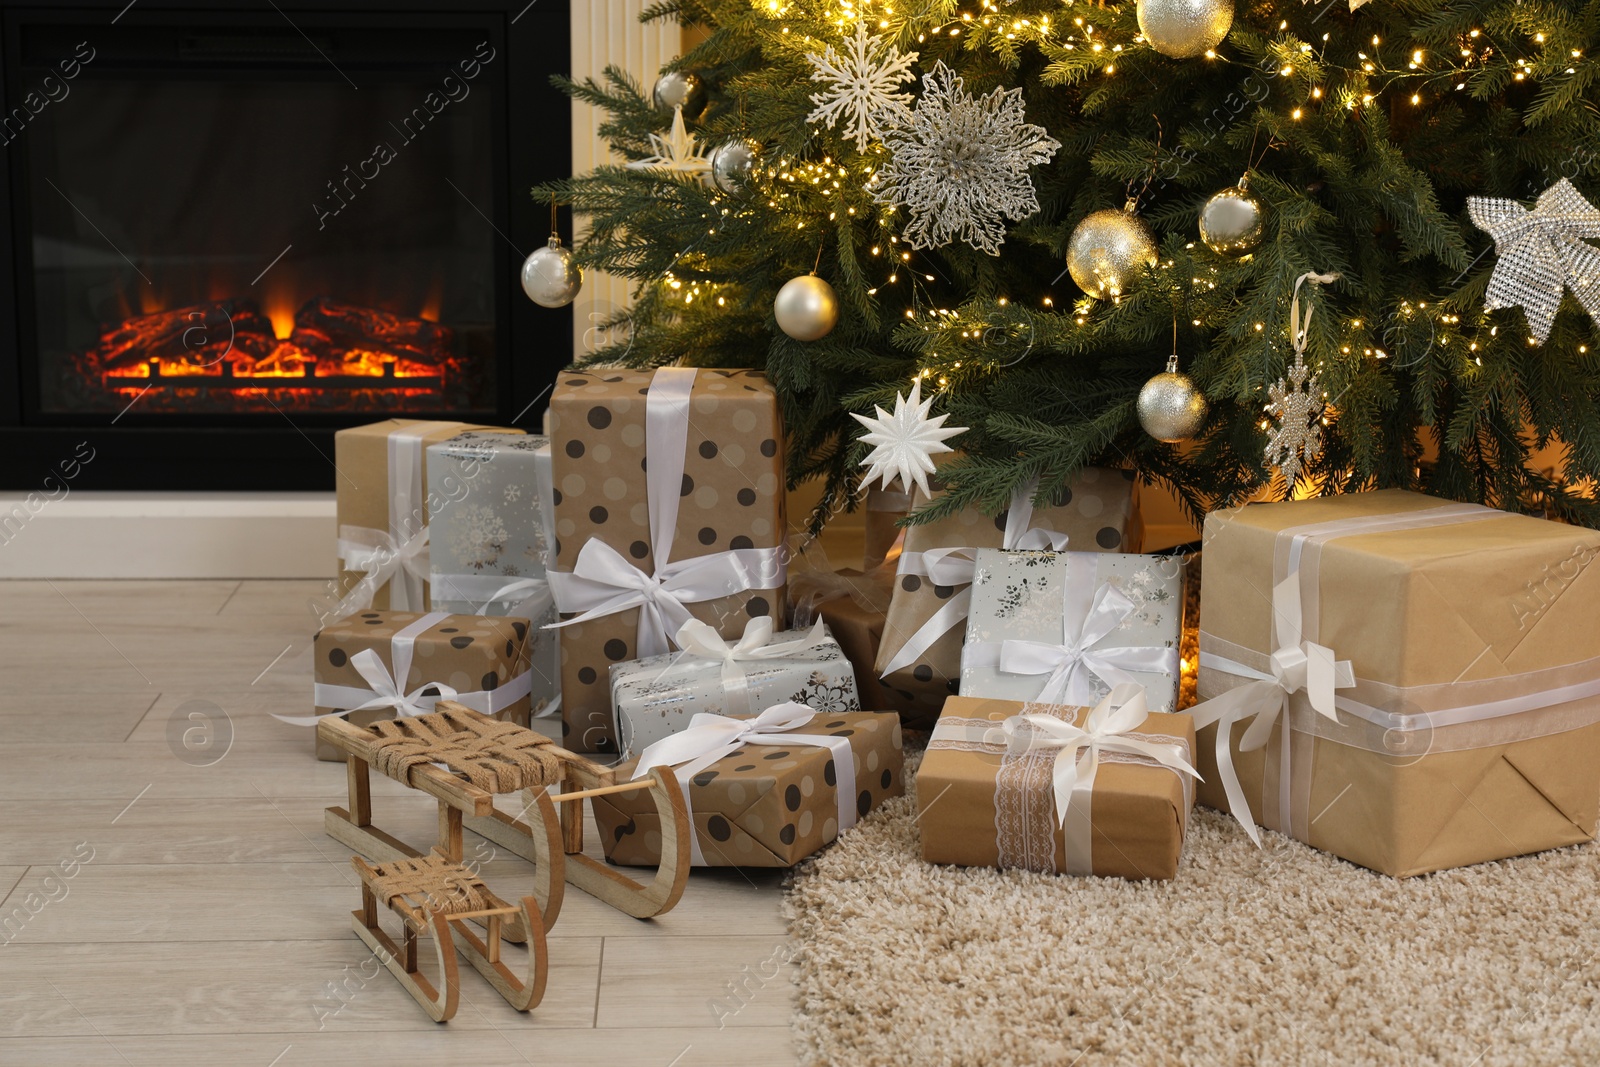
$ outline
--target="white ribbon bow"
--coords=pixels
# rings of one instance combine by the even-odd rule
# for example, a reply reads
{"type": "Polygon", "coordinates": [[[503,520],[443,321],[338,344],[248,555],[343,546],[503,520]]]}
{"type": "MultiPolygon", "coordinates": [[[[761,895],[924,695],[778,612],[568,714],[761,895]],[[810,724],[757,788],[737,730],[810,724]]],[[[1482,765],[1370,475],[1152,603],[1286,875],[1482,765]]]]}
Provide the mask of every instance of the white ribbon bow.
{"type": "Polygon", "coordinates": [[[441,682],[426,682],[409,693],[403,692],[397,678],[404,678],[410,671],[409,655],[404,663],[397,662],[395,673],[391,674],[375,651],[368,649],[357,653],[349,659],[351,664],[368,684],[374,693],[373,697],[347,710],[346,714],[375,708],[394,707],[398,717],[413,717],[432,713],[439,699],[454,700],[458,694],[454,688],[441,682]],[[433,691],[424,696],[426,690],[433,691]]]}
{"type": "Polygon", "coordinates": [[[1060,646],[1025,640],[1007,639],[1000,643],[998,669],[1011,674],[1050,674],[1036,701],[1042,703],[1086,704],[1094,698],[1097,687],[1090,677],[1097,676],[1112,688],[1138,683],[1128,671],[1176,672],[1176,649],[1164,647],[1126,646],[1099,648],[1094,647],[1113,632],[1137,608],[1126,595],[1106,582],[1095,593],[1088,612],[1076,625],[1070,605],[1071,583],[1063,583],[1063,642],[1060,646]]]}
{"type": "Polygon", "coordinates": [[[363,577],[337,604],[329,618],[337,619],[371,608],[377,591],[390,584],[392,610],[418,610],[424,605],[419,601],[413,604],[409,591],[413,581],[426,582],[429,577],[429,528],[425,526],[398,542],[390,532],[372,528],[346,525],[339,528],[338,552],[345,570],[363,572],[363,577]],[[408,580],[392,581],[398,576],[406,576],[408,580]]]}
{"type": "MultiPolygon", "coordinates": [[[[745,745],[811,745],[831,749],[835,769],[838,833],[854,826],[857,818],[855,760],[847,737],[791,733],[815,719],[817,712],[803,704],[787,702],[766,709],[752,719],[735,718],[700,712],[693,716],[687,729],[646,746],[634,769],[633,780],[646,775],[657,766],[672,767],[682,790],[690,828],[694,825],[689,783],[695,774],[745,745]]],[[[697,832],[691,836],[691,865],[706,866],[697,832]]]]}
{"type": "Polygon", "coordinates": [[[1251,719],[1239,746],[1243,753],[1265,747],[1275,723],[1282,717],[1280,827],[1289,833],[1290,726],[1287,714],[1293,694],[1303,691],[1315,712],[1338,724],[1335,690],[1355,686],[1354,672],[1349,660],[1337,660],[1332,648],[1303,639],[1303,621],[1299,573],[1294,572],[1273,588],[1273,618],[1278,647],[1270,656],[1270,675],[1208,653],[1202,655],[1202,663],[1253,680],[1189,709],[1197,729],[1217,724],[1216,755],[1230,810],[1259,848],[1261,840],[1233,762],[1230,745],[1233,724],[1251,719]]]}
{"type": "MultiPolygon", "coordinates": [[[[951,547],[901,553],[897,574],[924,576],[936,586],[970,586],[975,576],[976,547],[951,547]]],[[[886,677],[917,662],[936,641],[967,618],[970,612],[971,593],[968,587],[953,596],[909,638],[879,674],[886,677]]],[[[1032,497],[1037,488],[1036,480],[1014,491],[1007,514],[1001,547],[1006,550],[1065,550],[1069,542],[1068,534],[1031,527],[1033,512],[1032,497]]]]}
{"type": "Polygon", "coordinates": [[[721,680],[728,712],[742,715],[751,713],[749,679],[743,663],[779,660],[814,646],[827,638],[825,623],[819,618],[806,635],[785,642],[771,643],[775,623],[769,615],[750,619],[741,638],[730,645],[710,624],[692,618],[681,626],[674,639],[683,653],[721,661],[721,680]]]}
{"type": "Polygon", "coordinates": [[[1053,772],[1053,793],[1057,820],[1064,826],[1074,797],[1086,799],[1092,790],[1102,752],[1117,752],[1151,759],[1163,766],[1198,779],[1200,775],[1184,758],[1183,746],[1148,741],[1137,736],[1135,730],[1149,717],[1144,690],[1136,684],[1119,685],[1090,711],[1082,727],[1046,714],[1022,714],[1005,719],[997,729],[1011,754],[1048,749],[1057,749],[1053,772]]]}

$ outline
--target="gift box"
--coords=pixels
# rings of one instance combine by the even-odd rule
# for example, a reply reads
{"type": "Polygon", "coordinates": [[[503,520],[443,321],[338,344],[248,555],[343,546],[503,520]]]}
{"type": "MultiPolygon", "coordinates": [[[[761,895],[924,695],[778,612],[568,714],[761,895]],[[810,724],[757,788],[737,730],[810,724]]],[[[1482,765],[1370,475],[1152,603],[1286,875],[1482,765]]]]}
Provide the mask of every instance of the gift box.
{"type": "Polygon", "coordinates": [[[393,419],[341,430],[335,433],[336,497],[342,601],[331,614],[337,617],[368,608],[421,611],[428,609],[428,520],[443,502],[469,494],[476,470],[435,486],[428,483],[424,449],[469,429],[517,435],[523,431],[455,422],[393,419]]]}
{"type": "Polygon", "coordinates": [[[851,568],[834,571],[819,543],[811,542],[792,559],[789,574],[789,594],[794,607],[794,625],[803,627],[820,618],[853,668],[862,708],[879,711],[902,710],[903,700],[880,682],[874,669],[895,576],[893,563],[885,563],[865,573],[851,568]]]}
{"type": "Polygon", "coordinates": [[[1143,686],[1150,711],[1168,714],[1176,709],[1180,674],[1179,655],[1184,605],[1182,561],[1172,557],[1112,553],[978,550],[962,660],[960,695],[1091,706],[1121,683],[1143,686]]]}
{"type": "Polygon", "coordinates": [[[908,515],[912,506],[912,492],[900,488],[901,483],[897,478],[888,489],[875,485],[868,489],[865,507],[863,570],[870,571],[882,565],[894,552],[902,533],[898,523],[908,515]]]}
{"type": "MultiPolygon", "coordinates": [[[[903,756],[897,715],[865,712],[818,713],[798,704],[774,706],[751,720],[703,714],[695,716],[689,728],[646,749],[641,758],[619,767],[618,780],[633,778],[656,765],[672,766],[682,786],[695,833],[691,851],[694,865],[788,867],[820,849],[886,800],[904,794],[903,756]]],[[[622,865],[656,865],[660,855],[660,821],[650,798],[643,792],[598,796],[591,801],[607,859],[622,865]]]]}
{"type": "Polygon", "coordinates": [[[800,703],[824,714],[860,710],[853,668],[820,619],[810,630],[796,629],[775,634],[769,617],[749,621],[744,636],[734,642],[725,641],[708,625],[692,619],[675,637],[682,651],[615,664],[610,667],[611,698],[624,754],[637,757],[651,743],[686,729],[695,712],[748,717],[763,708],[785,702],[800,703]]]}
{"type": "Polygon", "coordinates": [[[783,433],[776,394],[760,372],[674,368],[645,371],[615,369],[560,374],[549,407],[554,470],[557,562],[549,577],[563,618],[561,640],[563,731],[568,747],[585,752],[618,751],[607,681],[609,664],[669,652],[680,625],[693,616],[712,625],[724,638],[737,638],[751,617],[785,618],[783,433]]]}
{"type": "Polygon", "coordinates": [[[1207,518],[1198,687],[1202,703],[1190,709],[1201,729],[1201,802],[1233,811],[1254,838],[1257,822],[1381,873],[1404,877],[1593,839],[1600,793],[1600,604],[1600,533],[1395,489],[1218,511],[1207,518]]]}
{"type": "Polygon", "coordinates": [[[542,628],[557,619],[546,573],[553,550],[553,493],[549,442],[546,437],[470,431],[426,447],[427,483],[434,486],[461,485],[464,491],[439,498],[430,518],[430,597],[433,610],[465,615],[516,616],[533,621],[529,652],[533,687],[530,697],[533,715],[544,711],[560,694],[557,631],[542,628]]]}
{"type": "MultiPolygon", "coordinates": [[[[1130,471],[1090,468],[1080,472],[1052,506],[1033,506],[1031,490],[1016,493],[1008,510],[993,518],[970,508],[939,521],[909,526],[897,567],[897,579],[874,672],[900,697],[907,726],[928,727],[936,720],[945,697],[958,689],[974,554],[978,548],[1045,549],[1115,552],[1136,551],[1141,535],[1136,484],[1130,471]]],[[[917,491],[918,507],[930,501],[917,491]]]]}
{"type": "Polygon", "coordinates": [[[935,863],[1141,879],[1170,879],[1176,874],[1192,799],[1194,724],[1188,715],[1147,713],[1137,686],[1120,689],[1093,708],[960,696],[948,698],[916,777],[923,859],[935,863]]]}
{"type": "MultiPolygon", "coordinates": [[[[278,717],[297,724],[315,725],[323,715],[338,714],[361,727],[382,719],[431,713],[438,699],[454,700],[483,713],[527,726],[530,712],[529,619],[433,613],[369,611],[327,625],[314,637],[314,700],[317,716],[306,718],[278,717]]],[[[345,753],[318,742],[317,759],[342,763],[345,753]]]]}

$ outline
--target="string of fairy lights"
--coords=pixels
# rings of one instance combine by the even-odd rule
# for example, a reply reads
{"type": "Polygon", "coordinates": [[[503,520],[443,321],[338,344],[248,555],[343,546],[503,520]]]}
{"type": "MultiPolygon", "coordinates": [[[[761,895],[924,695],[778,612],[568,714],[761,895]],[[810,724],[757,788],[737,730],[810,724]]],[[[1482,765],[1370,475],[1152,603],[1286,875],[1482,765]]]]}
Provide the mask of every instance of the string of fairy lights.
{"type": "MultiPolygon", "coordinates": [[[[864,260],[882,272],[866,292],[874,298],[903,286],[902,326],[940,334],[926,350],[917,376],[947,388],[956,373],[982,374],[1001,360],[975,358],[974,347],[991,343],[997,327],[1012,335],[1033,328],[1020,320],[998,324],[986,312],[1012,305],[1006,295],[955,310],[941,305],[927,288],[941,272],[931,259],[926,263],[895,234],[895,208],[872,201],[871,186],[885,148],[875,142],[865,154],[814,158],[783,156],[764,161],[755,174],[760,197],[723,197],[711,235],[733,220],[754,224],[760,207],[783,214],[797,233],[813,228],[823,241],[827,227],[845,217],[875,232],[864,260]]],[[[1329,61],[1332,32],[1322,32],[1314,42],[1299,38],[1284,18],[1267,50],[1272,64],[1265,73],[1300,90],[1273,103],[1290,122],[1330,121],[1322,109],[1330,104],[1348,116],[1387,99],[1421,107],[1449,93],[1473,93],[1477,79],[1524,81],[1577,73],[1588,60],[1570,28],[1528,29],[1519,42],[1474,26],[1459,33],[1452,47],[1389,41],[1376,34],[1356,49],[1354,66],[1329,61]]],[[[1128,52],[1146,44],[1136,31],[1117,41],[1117,27],[1100,24],[1107,12],[1092,3],[1064,0],[1058,14],[1011,15],[993,0],[980,0],[972,10],[951,9],[934,19],[897,9],[894,0],[840,0],[813,5],[801,0],[755,0],[753,5],[801,50],[823,47],[823,29],[842,37],[864,20],[899,42],[959,41],[965,49],[990,47],[1003,54],[1028,45],[1039,49],[1069,77],[1116,77],[1128,52]]],[[[1403,299],[1395,310],[1389,333],[1416,322],[1428,322],[1429,341],[1479,367],[1483,350],[1500,332],[1480,310],[1465,322],[1443,296],[1427,300],[1403,299]]],[[[684,305],[728,307],[730,284],[666,272],[663,284],[684,305]]],[[[1389,360],[1391,344],[1373,335],[1368,321],[1352,316],[1339,323],[1338,352],[1344,356],[1389,360]]],[[[1101,300],[1081,295],[1070,302],[1067,318],[1079,329],[1094,330],[1101,300]]],[[[1223,278],[1215,264],[1189,276],[1190,292],[1213,293],[1223,278]]],[[[1211,48],[1194,60],[1260,71],[1262,65],[1211,48]]],[[[1047,291],[1038,298],[1041,312],[1057,312],[1057,296],[1047,291]]],[[[1177,262],[1164,258],[1154,266],[1158,274],[1178,270],[1177,262]]],[[[1261,333],[1267,324],[1250,322],[1248,332],[1261,333]]]]}

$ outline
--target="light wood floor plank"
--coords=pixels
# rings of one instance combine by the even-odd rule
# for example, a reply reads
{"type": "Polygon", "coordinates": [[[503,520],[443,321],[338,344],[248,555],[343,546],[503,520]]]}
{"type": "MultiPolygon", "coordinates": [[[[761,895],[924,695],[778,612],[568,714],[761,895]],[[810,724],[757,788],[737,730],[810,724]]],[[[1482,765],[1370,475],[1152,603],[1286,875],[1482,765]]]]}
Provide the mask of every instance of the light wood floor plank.
{"type": "Polygon", "coordinates": [[[597,1026],[601,1028],[640,1026],[671,1027],[700,1027],[771,1026],[785,1024],[791,1016],[792,992],[786,942],[783,936],[739,937],[710,935],[691,939],[667,939],[652,937],[607,937],[597,1026]]]}

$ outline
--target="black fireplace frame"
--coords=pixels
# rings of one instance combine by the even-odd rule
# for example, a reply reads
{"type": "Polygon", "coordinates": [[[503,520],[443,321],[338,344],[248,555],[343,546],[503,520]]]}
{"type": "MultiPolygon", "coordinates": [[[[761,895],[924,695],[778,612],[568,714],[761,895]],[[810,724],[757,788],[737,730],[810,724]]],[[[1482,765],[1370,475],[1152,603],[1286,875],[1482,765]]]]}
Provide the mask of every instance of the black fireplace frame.
{"type": "MultiPolygon", "coordinates": [[[[0,0],[0,115],[9,114],[30,86],[21,84],[21,28],[28,24],[83,24],[86,30],[128,19],[147,25],[183,25],[250,18],[307,28],[393,23],[408,26],[433,16],[453,26],[481,26],[500,58],[484,71],[496,77],[493,204],[481,206],[495,230],[496,382],[494,409],[420,415],[537,429],[554,376],[571,361],[573,310],[537,308],[520,292],[520,255],[542,245],[548,235],[548,208],[535,204],[527,191],[537,183],[570,173],[570,101],[547,80],[550,73],[570,73],[569,7],[559,0],[384,0],[340,0],[335,4],[295,0],[80,0],[0,0]]],[[[72,463],[74,489],[182,491],[211,490],[333,490],[332,437],[337,428],[374,421],[374,413],[289,417],[225,414],[206,419],[191,414],[134,426],[114,415],[86,415],[70,418],[29,416],[23,391],[38,388],[27,366],[31,341],[31,286],[18,284],[32,267],[24,133],[0,156],[0,359],[0,490],[38,490],[72,463]],[[92,462],[79,462],[92,449],[92,462]]],[[[563,211],[562,232],[571,233],[563,211]]]]}

